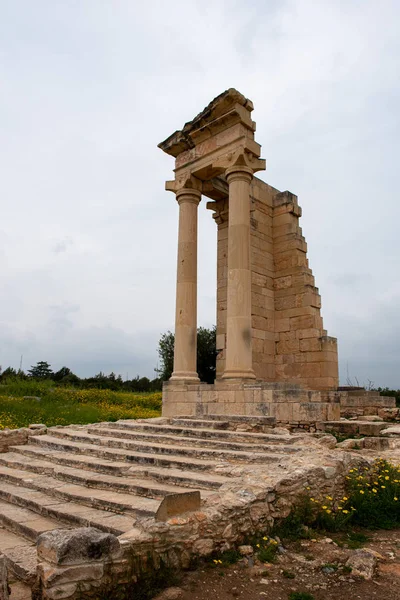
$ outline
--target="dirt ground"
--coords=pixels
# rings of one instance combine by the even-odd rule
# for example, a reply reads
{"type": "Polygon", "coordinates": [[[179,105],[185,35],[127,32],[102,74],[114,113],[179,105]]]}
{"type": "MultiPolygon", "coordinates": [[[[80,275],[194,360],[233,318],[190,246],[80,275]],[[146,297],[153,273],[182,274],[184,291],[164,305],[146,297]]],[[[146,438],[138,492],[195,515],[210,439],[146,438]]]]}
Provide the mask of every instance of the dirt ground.
{"type": "Polygon", "coordinates": [[[379,599],[400,600],[400,530],[390,531],[367,532],[368,538],[361,546],[376,551],[379,555],[373,578],[368,581],[353,575],[345,565],[348,558],[354,550],[347,547],[346,538],[343,534],[332,534],[330,538],[319,537],[313,540],[303,540],[285,544],[278,557],[275,564],[263,564],[255,559],[244,559],[233,565],[226,567],[208,565],[196,571],[185,574],[176,593],[166,590],[159,598],[164,600],[178,598],[182,600],[228,600],[236,597],[242,600],[287,600],[292,592],[310,593],[315,600],[375,600],[379,599]]]}

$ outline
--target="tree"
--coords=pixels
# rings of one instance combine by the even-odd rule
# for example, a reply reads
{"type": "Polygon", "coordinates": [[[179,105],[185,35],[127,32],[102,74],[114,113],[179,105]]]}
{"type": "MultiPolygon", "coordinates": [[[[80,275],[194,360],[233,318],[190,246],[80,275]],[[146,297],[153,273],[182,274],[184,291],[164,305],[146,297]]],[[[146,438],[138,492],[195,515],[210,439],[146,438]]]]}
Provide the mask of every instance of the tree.
{"type": "Polygon", "coordinates": [[[31,366],[31,369],[28,370],[30,377],[37,379],[51,379],[53,376],[53,372],[50,366],[50,364],[45,361],[39,361],[35,366],[31,366]]]}
{"type": "Polygon", "coordinates": [[[199,327],[197,333],[197,371],[201,382],[210,383],[208,384],[214,383],[216,372],[216,359],[217,355],[216,344],[216,326],[214,326],[210,329],[199,327]]]}
{"type": "Polygon", "coordinates": [[[66,385],[71,385],[75,386],[80,384],[81,381],[79,377],[72,372],[70,368],[63,366],[59,371],[55,372],[53,376],[53,380],[59,384],[66,385]]]}
{"type": "Polygon", "coordinates": [[[159,374],[160,378],[164,381],[168,380],[171,376],[173,371],[174,340],[174,334],[170,331],[161,335],[159,342],[158,353],[161,363],[161,368],[156,370],[159,374]]]}
{"type": "MultiPolygon", "coordinates": [[[[216,347],[216,328],[215,326],[210,329],[199,327],[197,333],[197,371],[201,381],[207,383],[213,383],[215,379],[216,369],[216,358],[217,354],[216,347]]],[[[158,352],[161,363],[161,368],[155,370],[160,374],[160,379],[164,381],[169,379],[172,375],[173,369],[174,341],[174,334],[169,331],[161,335],[159,342],[158,352]]]]}

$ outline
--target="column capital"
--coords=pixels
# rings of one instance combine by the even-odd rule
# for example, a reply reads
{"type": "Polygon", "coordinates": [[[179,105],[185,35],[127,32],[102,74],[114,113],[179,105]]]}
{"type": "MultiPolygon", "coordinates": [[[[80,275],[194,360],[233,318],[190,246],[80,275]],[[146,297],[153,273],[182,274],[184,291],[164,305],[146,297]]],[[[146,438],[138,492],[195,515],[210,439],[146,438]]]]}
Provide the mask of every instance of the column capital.
{"type": "Polygon", "coordinates": [[[227,176],[237,173],[243,173],[243,177],[245,177],[250,181],[255,172],[266,169],[266,161],[257,157],[253,154],[244,148],[239,148],[234,152],[230,152],[218,159],[213,164],[213,168],[221,170],[227,176]]]}
{"type": "Polygon", "coordinates": [[[166,181],[165,188],[167,191],[171,191],[177,194],[183,191],[191,191],[196,192],[201,195],[203,188],[202,181],[195,177],[189,173],[183,173],[178,176],[173,180],[166,181]]]}

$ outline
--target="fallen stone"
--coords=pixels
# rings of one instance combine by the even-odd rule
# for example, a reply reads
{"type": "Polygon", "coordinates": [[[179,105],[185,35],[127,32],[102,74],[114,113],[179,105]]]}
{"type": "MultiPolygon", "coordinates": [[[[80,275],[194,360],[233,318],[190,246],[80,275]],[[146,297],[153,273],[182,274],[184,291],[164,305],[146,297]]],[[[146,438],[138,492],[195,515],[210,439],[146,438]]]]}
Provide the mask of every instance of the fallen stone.
{"type": "Polygon", "coordinates": [[[399,436],[400,434],[400,425],[395,425],[397,426],[391,426],[385,429],[381,430],[380,434],[383,435],[392,435],[399,436]]]}
{"type": "Polygon", "coordinates": [[[154,600],[178,600],[182,597],[184,593],[182,589],[178,587],[172,587],[165,590],[160,594],[155,597],[154,600]]]}
{"type": "Polygon", "coordinates": [[[352,575],[358,576],[368,580],[372,579],[377,562],[377,559],[373,552],[372,552],[367,549],[357,549],[351,554],[346,563],[346,566],[351,568],[352,575]]]}
{"type": "Polygon", "coordinates": [[[246,556],[251,555],[254,553],[254,550],[252,546],[250,545],[243,545],[238,547],[239,552],[242,556],[246,556]]]}
{"type": "Polygon", "coordinates": [[[115,556],[120,551],[120,545],[117,537],[109,533],[101,532],[94,528],[89,527],[87,528],[78,528],[71,530],[58,529],[41,534],[38,538],[37,543],[37,549],[38,557],[57,565],[65,565],[80,564],[99,560],[103,560],[107,557],[115,556]]]}
{"type": "Polygon", "coordinates": [[[339,448],[346,449],[362,448],[364,445],[364,440],[365,439],[362,438],[358,439],[350,439],[344,440],[344,441],[337,444],[338,449],[339,448]]]}
{"type": "Polygon", "coordinates": [[[318,443],[330,449],[331,449],[335,448],[337,444],[337,440],[334,436],[330,434],[326,434],[318,438],[318,443]]]}
{"type": "Polygon", "coordinates": [[[376,415],[365,415],[359,418],[360,421],[379,422],[382,422],[383,420],[380,416],[376,415]]]}

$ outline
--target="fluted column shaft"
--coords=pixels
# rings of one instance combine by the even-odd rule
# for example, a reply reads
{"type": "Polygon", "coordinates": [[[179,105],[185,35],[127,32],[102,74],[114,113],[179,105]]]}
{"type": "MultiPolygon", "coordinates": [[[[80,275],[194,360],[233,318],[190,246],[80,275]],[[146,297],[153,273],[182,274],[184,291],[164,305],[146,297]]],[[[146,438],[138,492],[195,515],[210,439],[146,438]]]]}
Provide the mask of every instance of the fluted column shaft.
{"type": "Polygon", "coordinates": [[[199,381],[196,365],[197,357],[197,238],[198,206],[201,199],[201,192],[195,189],[182,189],[177,192],[176,196],[179,206],[178,258],[177,263],[176,310],[175,327],[174,370],[170,380],[184,380],[199,381]]]}
{"type": "Polygon", "coordinates": [[[237,378],[254,379],[255,375],[252,366],[251,293],[250,244],[250,185],[253,175],[253,170],[245,166],[239,165],[227,169],[226,174],[229,188],[228,259],[227,296],[227,333],[226,360],[223,378],[237,378]]]}

